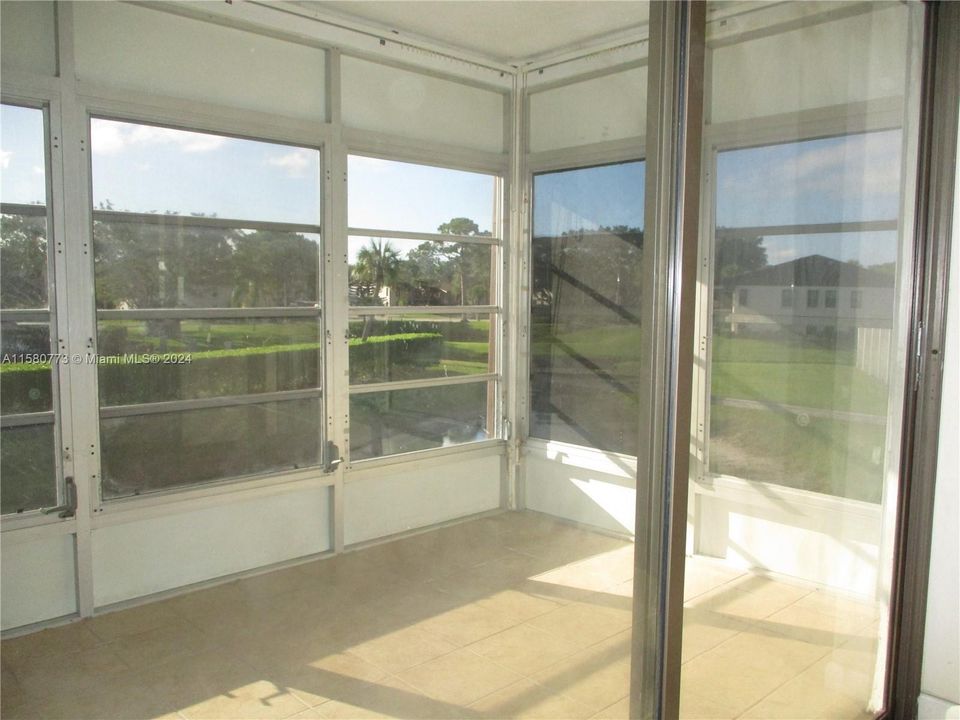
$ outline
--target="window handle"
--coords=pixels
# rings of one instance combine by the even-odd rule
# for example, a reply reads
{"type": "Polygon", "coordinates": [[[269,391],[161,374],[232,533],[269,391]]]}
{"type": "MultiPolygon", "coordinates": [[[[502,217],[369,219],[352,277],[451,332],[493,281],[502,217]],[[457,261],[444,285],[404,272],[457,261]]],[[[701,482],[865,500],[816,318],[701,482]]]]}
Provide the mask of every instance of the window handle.
{"type": "Polygon", "coordinates": [[[72,477],[66,477],[65,482],[66,500],[65,504],[59,506],[41,509],[42,514],[49,514],[58,513],[58,517],[62,519],[74,517],[77,509],[77,491],[76,486],[72,477]]]}
{"type": "Polygon", "coordinates": [[[324,472],[327,473],[333,473],[343,461],[343,459],[340,455],[337,445],[331,441],[327,441],[326,446],[324,472]]]}

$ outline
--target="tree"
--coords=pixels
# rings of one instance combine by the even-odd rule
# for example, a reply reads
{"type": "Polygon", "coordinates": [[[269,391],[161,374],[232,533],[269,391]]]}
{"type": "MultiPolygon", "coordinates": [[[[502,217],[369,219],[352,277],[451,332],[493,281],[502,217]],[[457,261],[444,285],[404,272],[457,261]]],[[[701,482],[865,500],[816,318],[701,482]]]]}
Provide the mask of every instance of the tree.
{"type": "MultiPolygon", "coordinates": [[[[355,275],[359,283],[367,288],[374,299],[378,299],[382,288],[393,282],[396,278],[400,265],[400,257],[398,252],[390,242],[382,239],[376,240],[371,237],[369,243],[359,251],[354,269],[355,275]]],[[[372,326],[372,316],[367,316],[364,326],[362,339],[366,340],[369,336],[372,326]]]]}
{"type": "Polygon", "coordinates": [[[0,220],[0,288],[2,292],[2,305],[6,308],[41,308],[47,306],[47,243],[44,217],[30,217],[22,215],[4,214],[0,220]]]}
{"type": "Polygon", "coordinates": [[[763,238],[759,236],[748,237],[736,230],[719,227],[716,232],[715,261],[715,275],[717,287],[740,275],[767,266],[768,262],[766,250],[762,244],[763,238]]]}
{"type": "MultiPolygon", "coordinates": [[[[455,244],[451,243],[443,246],[439,251],[444,255],[451,266],[458,281],[459,291],[459,305],[464,305],[466,301],[466,286],[465,277],[468,266],[474,264],[478,253],[469,251],[464,243],[455,244]]],[[[454,235],[474,237],[479,236],[490,236],[489,232],[481,233],[476,222],[468,218],[462,217],[456,217],[438,227],[438,233],[445,235],[454,235]]]]}
{"type": "Polygon", "coordinates": [[[421,243],[409,251],[400,269],[402,280],[397,287],[399,291],[401,287],[404,292],[402,301],[398,299],[398,304],[423,305],[435,304],[441,299],[444,291],[445,262],[446,258],[442,251],[442,244],[431,241],[421,243]]]}
{"type": "Polygon", "coordinates": [[[270,305],[281,307],[314,305],[318,298],[319,249],[316,242],[298,233],[262,230],[238,236],[235,241],[236,247],[233,262],[235,276],[231,284],[235,287],[233,305],[241,307],[270,305]]]}

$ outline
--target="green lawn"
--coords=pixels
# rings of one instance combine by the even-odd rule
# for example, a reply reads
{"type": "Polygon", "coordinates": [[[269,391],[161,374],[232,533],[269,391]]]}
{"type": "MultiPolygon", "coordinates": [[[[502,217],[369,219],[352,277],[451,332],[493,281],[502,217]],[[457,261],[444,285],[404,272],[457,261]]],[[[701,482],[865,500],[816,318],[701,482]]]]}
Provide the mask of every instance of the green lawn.
{"type": "Polygon", "coordinates": [[[793,416],[746,409],[714,405],[711,410],[710,472],[870,502],[879,502],[881,498],[883,453],[885,426],[813,417],[806,426],[799,425],[793,416]]]}
{"type": "Polygon", "coordinates": [[[716,397],[727,397],[842,411],[880,415],[886,410],[886,389],[883,384],[851,366],[790,362],[718,362],[714,360],[711,367],[712,395],[716,397]]]}
{"type": "Polygon", "coordinates": [[[881,485],[887,391],[886,384],[854,368],[854,353],[797,342],[718,336],[714,338],[711,371],[713,405],[711,410],[710,439],[711,472],[879,503],[881,485]],[[839,412],[857,413],[875,416],[880,422],[863,422],[839,417],[803,416],[776,406],[785,405],[839,412]],[[767,407],[760,409],[724,406],[719,401],[722,397],[763,402],[767,407]]]}

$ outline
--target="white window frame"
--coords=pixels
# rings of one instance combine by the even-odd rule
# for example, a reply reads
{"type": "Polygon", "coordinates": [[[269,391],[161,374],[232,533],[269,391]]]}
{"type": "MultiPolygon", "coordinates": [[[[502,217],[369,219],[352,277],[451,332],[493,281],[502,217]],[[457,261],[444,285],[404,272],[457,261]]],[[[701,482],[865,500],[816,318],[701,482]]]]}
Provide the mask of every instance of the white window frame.
{"type": "MultiPolygon", "coordinates": [[[[70,355],[71,348],[67,343],[67,312],[59,312],[57,308],[68,308],[67,287],[67,260],[64,245],[64,228],[62,195],[54,190],[62,181],[62,166],[60,120],[60,105],[55,93],[36,92],[36,88],[18,89],[15,83],[5,83],[1,103],[40,110],[43,114],[43,134],[46,201],[42,213],[46,221],[47,257],[47,310],[4,310],[3,315],[49,322],[50,352],[70,355]]],[[[51,370],[52,409],[43,413],[13,414],[3,417],[2,427],[31,423],[39,415],[49,416],[49,422],[54,425],[55,487],[57,507],[65,502],[65,480],[73,477],[73,441],[71,404],[69,395],[71,363],[55,362],[51,370]]],[[[2,516],[3,531],[38,525],[55,524],[71,526],[76,523],[71,515],[62,519],[58,513],[44,513],[42,507],[2,516]]],[[[2,211],[36,215],[37,206],[2,203],[2,211]]]]}
{"type": "MultiPolygon", "coordinates": [[[[346,415],[344,447],[340,452],[346,459],[346,469],[362,469],[500,445],[505,440],[503,351],[506,343],[505,323],[504,280],[506,273],[506,259],[504,205],[507,197],[506,169],[500,160],[491,161],[475,151],[458,152],[447,148],[418,148],[416,144],[385,139],[374,145],[367,133],[358,133],[344,145],[344,168],[350,155],[465,172],[480,173],[493,176],[494,188],[491,210],[491,236],[464,236],[374,228],[345,227],[346,237],[366,236],[387,239],[404,239],[489,246],[495,255],[492,265],[497,271],[491,275],[490,303],[485,305],[419,306],[351,306],[346,295],[341,298],[347,308],[344,319],[345,327],[352,320],[371,316],[436,315],[489,315],[495,328],[497,346],[489,352],[494,372],[473,375],[358,384],[346,383],[346,415]],[[450,386],[475,383],[487,383],[487,424],[493,430],[489,438],[447,446],[353,460],[350,454],[350,398],[363,394],[450,386]]],[[[344,367],[349,369],[349,333],[344,332],[342,348],[346,360],[344,367]]],[[[349,195],[349,179],[344,172],[346,191],[349,195]]]]}
{"type": "MultiPolygon", "coordinates": [[[[698,281],[697,342],[696,347],[692,425],[696,462],[691,462],[691,478],[694,492],[710,492],[715,483],[746,484],[753,487],[812,494],[764,481],[713,473],[709,470],[710,405],[715,236],[716,222],[716,193],[717,162],[719,153],[760,147],[889,130],[902,130],[903,116],[896,98],[858,105],[856,113],[845,105],[801,112],[791,125],[776,117],[705,125],[701,198],[700,259],[698,281]]],[[[731,228],[752,235],[781,235],[853,232],[875,230],[898,230],[900,221],[863,221],[850,222],[731,228]]],[[[792,307],[797,310],[797,293],[794,287],[792,307]]]]}

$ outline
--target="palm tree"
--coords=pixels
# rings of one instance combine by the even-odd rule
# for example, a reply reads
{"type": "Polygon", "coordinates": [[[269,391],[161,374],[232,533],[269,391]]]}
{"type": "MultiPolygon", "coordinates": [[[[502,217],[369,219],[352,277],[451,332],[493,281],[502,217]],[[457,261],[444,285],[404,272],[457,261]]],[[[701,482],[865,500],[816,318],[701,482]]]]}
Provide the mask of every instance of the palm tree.
{"type": "MultiPolygon", "coordinates": [[[[372,296],[378,303],[382,288],[387,286],[396,279],[401,260],[399,253],[388,240],[370,238],[369,244],[365,246],[358,252],[356,264],[354,270],[358,283],[372,290],[372,296]]],[[[372,326],[372,316],[367,316],[364,326],[362,339],[368,339],[372,326]]]]}

